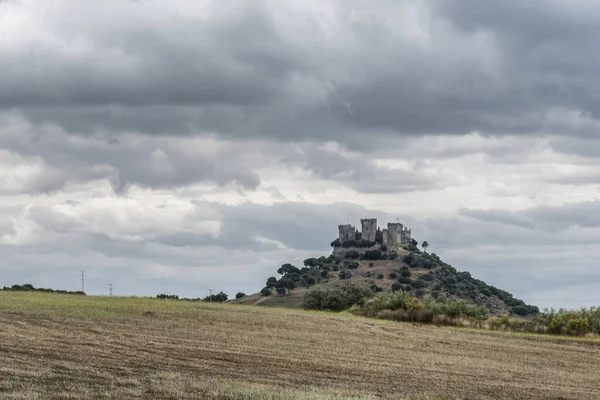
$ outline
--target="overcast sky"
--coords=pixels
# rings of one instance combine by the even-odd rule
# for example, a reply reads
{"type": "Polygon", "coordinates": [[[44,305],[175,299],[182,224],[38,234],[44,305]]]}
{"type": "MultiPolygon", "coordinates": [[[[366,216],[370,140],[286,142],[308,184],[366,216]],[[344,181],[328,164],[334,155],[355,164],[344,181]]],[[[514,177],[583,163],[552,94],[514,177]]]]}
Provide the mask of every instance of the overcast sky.
{"type": "Polygon", "coordinates": [[[2,0],[0,12],[0,285],[30,282],[36,286],[78,290],[80,270],[86,270],[86,293],[106,294],[110,282],[120,295],[154,295],[161,292],[197,297],[213,290],[255,292],[286,261],[300,266],[304,258],[329,254],[340,223],[360,225],[359,218],[378,217],[381,224],[398,219],[412,228],[413,236],[454,266],[541,307],[600,305],[600,135],[600,52],[600,2],[588,0],[481,1],[467,0],[190,1],[186,0],[2,0]]]}

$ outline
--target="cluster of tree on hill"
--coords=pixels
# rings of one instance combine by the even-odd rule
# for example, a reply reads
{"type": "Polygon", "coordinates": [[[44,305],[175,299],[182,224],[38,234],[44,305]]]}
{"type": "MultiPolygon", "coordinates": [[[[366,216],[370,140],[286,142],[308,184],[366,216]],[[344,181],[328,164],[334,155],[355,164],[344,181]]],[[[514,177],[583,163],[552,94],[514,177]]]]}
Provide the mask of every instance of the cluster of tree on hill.
{"type": "Polygon", "coordinates": [[[459,272],[452,266],[443,262],[435,253],[424,253],[415,248],[409,254],[403,257],[402,261],[411,268],[424,268],[432,271],[415,280],[410,279],[410,271],[406,272],[407,268],[403,268],[397,282],[392,288],[396,290],[413,291],[417,297],[422,297],[426,294],[425,287],[430,287],[429,293],[435,298],[443,294],[470,300],[475,303],[492,305],[492,297],[499,298],[511,312],[522,316],[539,314],[539,307],[527,304],[521,300],[515,298],[509,292],[499,289],[471,276],[469,272],[459,272]]]}
{"type": "Polygon", "coordinates": [[[35,292],[54,293],[58,294],[81,295],[85,295],[85,292],[81,291],[76,291],[58,290],[46,288],[36,288],[30,284],[26,284],[22,285],[13,285],[10,287],[5,286],[1,289],[4,291],[8,291],[31,292],[35,292]]]}
{"type": "Polygon", "coordinates": [[[576,311],[562,310],[546,310],[527,320],[510,317],[508,313],[501,317],[489,317],[489,311],[486,307],[475,305],[463,300],[445,296],[436,298],[429,296],[419,299],[409,292],[400,290],[387,294],[376,294],[370,287],[363,285],[347,284],[339,288],[329,288],[317,287],[305,292],[302,302],[303,308],[311,310],[346,311],[359,315],[373,318],[457,326],[472,326],[494,330],[501,330],[547,334],[578,336],[584,336],[589,334],[600,335],[600,308],[581,309],[576,311]]]}

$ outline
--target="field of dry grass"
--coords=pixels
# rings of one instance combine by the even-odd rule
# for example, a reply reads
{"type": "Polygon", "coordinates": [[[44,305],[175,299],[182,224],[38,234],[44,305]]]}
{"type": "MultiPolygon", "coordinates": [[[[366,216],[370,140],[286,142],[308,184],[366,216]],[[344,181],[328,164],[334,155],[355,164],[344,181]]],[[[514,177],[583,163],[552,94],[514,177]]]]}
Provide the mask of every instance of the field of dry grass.
{"type": "Polygon", "coordinates": [[[419,399],[600,399],[600,341],[518,335],[405,324],[340,315],[258,307],[125,298],[87,297],[0,292],[0,399],[118,399],[133,398],[156,399],[373,399],[378,398],[419,399]]]}

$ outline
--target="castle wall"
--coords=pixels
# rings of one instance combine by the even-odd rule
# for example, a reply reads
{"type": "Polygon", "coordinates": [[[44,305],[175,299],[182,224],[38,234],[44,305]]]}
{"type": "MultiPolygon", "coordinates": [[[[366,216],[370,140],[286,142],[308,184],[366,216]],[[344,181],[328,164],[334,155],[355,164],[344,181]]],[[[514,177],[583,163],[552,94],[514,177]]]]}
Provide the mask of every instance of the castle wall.
{"type": "Polygon", "coordinates": [[[403,232],[403,243],[408,243],[411,241],[412,237],[411,233],[411,229],[405,229],[403,232]]]}
{"type": "Polygon", "coordinates": [[[362,236],[362,240],[375,241],[376,239],[377,224],[377,220],[375,219],[361,219],[362,236]]]}
{"type": "Polygon", "coordinates": [[[356,240],[356,231],[355,227],[348,224],[349,225],[340,225],[338,226],[339,232],[339,239],[340,243],[344,243],[346,241],[352,241],[356,240]]]}
{"type": "Polygon", "coordinates": [[[388,228],[388,235],[389,239],[387,243],[391,245],[395,245],[403,243],[402,238],[403,228],[403,224],[399,223],[389,223],[387,224],[388,228]]]}
{"type": "Polygon", "coordinates": [[[389,244],[389,238],[388,229],[383,229],[382,233],[383,239],[383,243],[385,244],[389,244]]]}

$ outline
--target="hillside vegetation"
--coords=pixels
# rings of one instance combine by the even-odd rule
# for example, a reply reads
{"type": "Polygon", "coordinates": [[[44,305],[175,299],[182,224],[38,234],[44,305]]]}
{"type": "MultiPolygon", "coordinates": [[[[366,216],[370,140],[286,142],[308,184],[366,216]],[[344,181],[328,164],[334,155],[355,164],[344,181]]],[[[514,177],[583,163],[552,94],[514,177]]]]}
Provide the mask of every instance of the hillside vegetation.
{"type": "Polygon", "coordinates": [[[539,314],[539,308],[524,303],[506,291],[499,289],[471,276],[470,272],[460,272],[450,265],[442,261],[439,256],[422,252],[414,245],[390,248],[385,245],[376,245],[362,242],[352,243],[353,247],[342,247],[333,241],[334,251],[330,256],[306,259],[302,268],[285,263],[278,271],[279,277],[268,277],[265,288],[259,293],[244,298],[239,301],[245,304],[301,308],[303,296],[307,289],[316,285],[326,288],[336,288],[345,283],[365,284],[375,293],[389,293],[402,290],[420,299],[427,297],[459,299],[485,308],[493,315],[501,315],[507,312],[522,316],[539,314]]]}
{"type": "Polygon", "coordinates": [[[329,313],[175,300],[60,295],[30,292],[0,291],[0,399],[206,399],[210,400],[309,399],[596,399],[600,398],[597,370],[600,353],[600,341],[497,333],[383,321],[329,313]]]}

